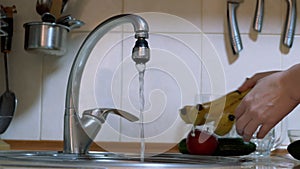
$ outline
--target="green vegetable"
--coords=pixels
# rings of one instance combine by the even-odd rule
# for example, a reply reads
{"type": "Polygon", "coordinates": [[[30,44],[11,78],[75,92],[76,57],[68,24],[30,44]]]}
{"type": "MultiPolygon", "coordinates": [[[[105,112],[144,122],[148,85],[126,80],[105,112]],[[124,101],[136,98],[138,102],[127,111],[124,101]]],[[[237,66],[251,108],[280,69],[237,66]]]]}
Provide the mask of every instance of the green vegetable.
{"type": "Polygon", "coordinates": [[[182,139],[178,144],[178,149],[180,153],[185,154],[189,154],[188,150],[187,149],[186,138],[182,139]]]}
{"type": "Polygon", "coordinates": [[[219,144],[217,149],[214,154],[216,156],[236,156],[247,155],[255,151],[256,150],[256,146],[254,143],[250,142],[244,142],[242,138],[219,138],[218,140],[219,144]]]}

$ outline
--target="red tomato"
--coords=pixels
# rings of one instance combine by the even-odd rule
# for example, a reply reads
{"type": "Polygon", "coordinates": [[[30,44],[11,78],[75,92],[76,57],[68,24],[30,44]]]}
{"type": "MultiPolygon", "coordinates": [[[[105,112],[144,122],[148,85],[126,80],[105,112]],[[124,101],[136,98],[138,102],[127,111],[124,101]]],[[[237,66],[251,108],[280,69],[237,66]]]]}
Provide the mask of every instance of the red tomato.
{"type": "Polygon", "coordinates": [[[202,131],[198,129],[195,129],[195,132],[192,131],[188,134],[186,142],[188,151],[190,154],[203,155],[211,155],[214,153],[218,146],[218,142],[216,137],[213,135],[205,131],[202,131]]]}

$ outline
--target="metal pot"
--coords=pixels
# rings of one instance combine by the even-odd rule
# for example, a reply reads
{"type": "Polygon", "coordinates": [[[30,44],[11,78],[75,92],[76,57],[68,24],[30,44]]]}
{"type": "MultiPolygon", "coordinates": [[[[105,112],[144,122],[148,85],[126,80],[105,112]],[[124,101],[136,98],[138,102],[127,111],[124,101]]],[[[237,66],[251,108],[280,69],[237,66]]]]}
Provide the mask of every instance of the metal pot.
{"type": "Polygon", "coordinates": [[[25,39],[24,48],[26,51],[41,54],[45,54],[61,56],[64,55],[67,51],[66,42],[67,38],[67,34],[70,29],[66,26],[60,24],[47,22],[30,22],[24,24],[25,32],[25,39]]]}

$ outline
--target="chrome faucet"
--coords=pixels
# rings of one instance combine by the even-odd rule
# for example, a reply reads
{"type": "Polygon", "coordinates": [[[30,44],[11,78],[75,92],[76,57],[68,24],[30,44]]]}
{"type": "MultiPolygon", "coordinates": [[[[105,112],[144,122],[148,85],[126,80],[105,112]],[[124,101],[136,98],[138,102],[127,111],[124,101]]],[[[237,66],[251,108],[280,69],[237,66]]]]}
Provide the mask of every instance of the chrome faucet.
{"type": "Polygon", "coordinates": [[[89,34],[81,46],[77,54],[72,66],[68,81],[66,96],[64,123],[64,153],[69,153],[84,154],[88,152],[90,145],[97,134],[109,113],[113,113],[122,117],[130,121],[137,121],[138,118],[126,112],[120,110],[114,109],[100,108],[84,111],[81,118],[78,116],[79,94],[80,84],[82,77],[83,71],[92,50],[98,41],[108,32],[117,26],[126,23],[132,23],[135,33],[136,42],[132,52],[132,59],[138,64],[144,64],[150,60],[150,51],[146,40],[148,37],[148,25],[146,21],[139,16],[130,14],[123,14],[112,17],[101,23],[89,34]]]}

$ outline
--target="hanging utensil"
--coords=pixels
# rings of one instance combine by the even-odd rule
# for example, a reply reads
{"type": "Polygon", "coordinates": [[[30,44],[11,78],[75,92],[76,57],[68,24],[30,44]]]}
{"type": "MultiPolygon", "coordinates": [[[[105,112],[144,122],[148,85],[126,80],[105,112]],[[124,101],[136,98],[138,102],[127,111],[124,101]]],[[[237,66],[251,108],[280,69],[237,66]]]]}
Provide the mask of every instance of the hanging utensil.
{"type": "Polygon", "coordinates": [[[15,93],[14,93],[9,89],[8,70],[7,57],[7,53],[4,53],[4,61],[5,71],[6,87],[6,91],[1,95],[0,100],[0,134],[4,133],[8,127],[13,117],[15,111],[16,105],[16,98],[15,93]]]}
{"type": "Polygon", "coordinates": [[[264,0],[257,0],[255,14],[253,24],[253,29],[258,32],[261,32],[262,28],[263,19],[264,13],[264,0]]]}
{"type": "Polygon", "coordinates": [[[36,5],[36,9],[37,13],[41,15],[41,16],[45,13],[50,13],[57,18],[59,18],[61,14],[62,13],[63,13],[66,8],[68,1],[69,0],[37,0],[36,5]]]}
{"type": "Polygon", "coordinates": [[[62,3],[61,13],[63,13],[67,7],[68,1],[69,0],[63,0],[62,3]]]}
{"type": "Polygon", "coordinates": [[[288,7],[287,12],[285,25],[283,35],[283,45],[284,45],[289,48],[291,48],[293,43],[295,30],[297,16],[296,1],[297,0],[287,0],[288,7]]]}
{"type": "Polygon", "coordinates": [[[43,22],[47,22],[54,23],[56,22],[56,17],[55,16],[48,12],[47,12],[43,14],[42,13],[41,19],[43,22]]]}
{"type": "Polygon", "coordinates": [[[6,17],[6,12],[5,14],[4,10],[0,9],[0,32],[0,36],[7,36],[7,33],[1,29],[2,27],[6,27],[7,25],[8,24],[1,19],[6,17]]]}
{"type": "Polygon", "coordinates": [[[68,30],[72,30],[78,28],[79,28],[84,25],[84,22],[76,19],[77,18],[74,18],[70,15],[65,15],[67,16],[63,16],[57,19],[57,24],[60,24],[68,27],[70,29],[68,30]]]}
{"type": "Polygon", "coordinates": [[[52,0],[37,0],[36,5],[36,12],[41,15],[42,15],[47,12],[50,12],[51,4],[52,4],[52,0]]]}
{"type": "Polygon", "coordinates": [[[5,71],[6,91],[1,95],[0,100],[0,134],[4,133],[8,127],[11,121],[15,111],[16,107],[17,100],[16,99],[15,93],[10,90],[9,87],[8,67],[7,60],[8,54],[11,50],[12,39],[13,33],[13,13],[16,13],[16,8],[15,6],[11,7],[5,7],[5,9],[2,5],[1,7],[6,13],[7,17],[2,19],[8,24],[7,27],[2,28],[7,32],[7,36],[5,36],[1,37],[1,52],[4,53],[4,63],[5,71]]]}
{"type": "Polygon", "coordinates": [[[63,24],[63,25],[71,20],[75,19],[70,15],[64,15],[66,16],[61,16],[61,17],[57,19],[57,24],[63,24]]]}
{"type": "Polygon", "coordinates": [[[50,12],[55,18],[59,18],[61,14],[62,8],[62,4],[63,4],[62,0],[52,0],[52,3],[50,8],[50,12]]]}
{"type": "Polygon", "coordinates": [[[78,28],[79,28],[84,25],[84,22],[83,22],[79,20],[74,19],[74,20],[69,21],[67,25],[65,26],[68,26],[70,30],[72,30],[78,28]]]}
{"type": "Polygon", "coordinates": [[[240,35],[240,34],[236,17],[236,10],[240,3],[244,1],[242,0],[228,0],[227,3],[227,19],[228,23],[229,35],[231,46],[234,54],[238,54],[243,48],[242,41],[240,35]]]}

